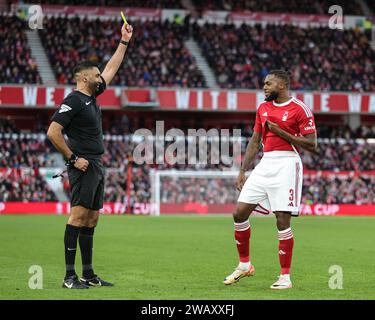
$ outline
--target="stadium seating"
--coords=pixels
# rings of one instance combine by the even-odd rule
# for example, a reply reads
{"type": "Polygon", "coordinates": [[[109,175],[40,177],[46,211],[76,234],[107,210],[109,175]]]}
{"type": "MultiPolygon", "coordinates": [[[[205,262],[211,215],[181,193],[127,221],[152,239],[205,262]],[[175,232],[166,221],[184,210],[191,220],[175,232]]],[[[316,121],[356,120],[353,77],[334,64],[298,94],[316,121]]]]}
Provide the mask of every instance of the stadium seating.
{"type": "Polygon", "coordinates": [[[328,14],[329,7],[333,5],[339,5],[343,7],[344,14],[357,15],[363,15],[361,8],[355,0],[323,0],[321,1],[305,0],[280,1],[268,0],[259,1],[255,0],[217,0],[204,2],[197,0],[193,0],[195,6],[202,10],[215,10],[238,11],[242,11],[247,10],[257,12],[287,12],[292,13],[315,14],[328,14]]]}
{"type": "Polygon", "coordinates": [[[350,143],[342,141],[341,143],[337,140],[332,140],[329,142],[319,143],[320,153],[319,155],[313,155],[310,153],[302,151],[301,156],[305,169],[316,170],[349,171],[368,171],[375,170],[375,149],[373,144],[366,143],[362,144],[358,144],[354,142],[350,143]]]}
{"type": "Polygon", "coordinates": [[[20,133],[20,130],[10,121],[9,121],[5,118],[0,118],[0,132],[4,134],[6,133],[10,134],[15,133],[20,133]]]}
{"type": "MultiPolygon", "coordinates": [[[[356,130],[352,130],[347,126],[328,126],[320,125],[318,129],[319,145],[320,153],[315,155],[300,149],[305,169],[310,170],[349,171],[368,171],[375,170],[375,147],[364,139],[375,138],[375,126],[361,126],[356,130]]],[[[54,149],[45,135],[46,129],[39,134],[31,134],[23,133],[10,122],[3,119],[0,122],[0,152],[1,156],[0,167],[10,167],[14,168],[25,167],[35,168],[40,167],[52,167],[57,164],[53,154],[54,149]]],[[[131,134],[135,129],[132,121],[127,120],[126,124],[118,120],[110,124],[110,131],[104,133],[104,144],[106,152],[103,156],[103,163],[108,168],[113,168],[125,171],[130,159],[137,144],[131,134]]],[[[195,141],[185,138],[184,164],[171,164],[171,155],[167,154],[164,160],[164,164],[156,164],[149,166],[161,170],[169,169],[186,170],[199,170],[203,169],[216,170],[222,170],[232,165],[221,162],[217,164],[211,164],[211,157],[218,156],[216,147],[211,150],[211,143],[208,141],[207,154],[207,165],[198,164],[189,164],[194,156],[189,150],[195,141]]],[[[248,132],[242,131],[243,135],[241,142],[242,158],[249,138],[252,134],[252,130],[248,132]]],[[[163,149],[157,150],[161,145],[154,144],[153,156],[157,153],[162,155],[163,149]]],[[[165,141],[164,150],[168,148],[175,141],[165,141]]],[[[261,153],[254,160],[254,166],[260,161],[261,153]]],[[[229,145],[232,154],[232,141],[229,145]]],[[[200,154],[197,148],[196,155],[200,154]]],[[[237,166],[240,160],[236,159],[237,166]]]]}
{"type": "MultiPolygon", "coordinates": [[[[131,7],[154,8],[166,8],[173,9],[182,8],[180,0],[145,0],[141,1],[133,0],[125,0],[127,1],[121,0],[117,1],[113,0],[88,0],[84,1],[76,0],[41,0],[37,2],[42,4],[59,5],[65,5],[80,6],[85,5],[90,6],[94,6],[125,7],[123,8],[131,7]]],[[[35,0],[23,0],[24,3],[35,3],[35,0]]]]}
{"type": "Polygon", "coordinates": [[[0,168],[30,168],[51,167],[56,165],[54,155],[51,154],[51,145],[48,140],[45,139],[45,134],[21,132],[12,122],[0,118],[0,168]]]}
{"type": "Polygon", "coordinates": [[[38,67],[35,61],[31,56],[31,52],[28,46],[25,31],[27,29],[26,22],[14,16],[7,16],[6,14],[0,13],[0,44],[1,42],[0,51],[0,83],[5,83],[28,84],[35,83],[39,84],[43,82],[38,72],[38,67]]]}
{"type": "Polygon", "coordinates": [[[39,173],[38,169],[0,169],[0,202],[35,202],[58,201],[54,193],[47,184],[43,177],[39,173]]]}
{"type": "Polygon", "coordinates": [[[55,159],[51,152],[50,148],[43,139],[35,138],[16,138],[12,137],[8,138],[0,138],[0,167],[9,168],[7,167],[15,168],[26,167],[30,168],[49,167],[53,167],[55,164],[55,159]]]}
{"type": "Polygon", "coordinates": [[[302,195],[302,203],[309,204],[317,203],[334,204],[342,203],[343,204],[375,204],[375,176],[342,176],[344,177],[336,176],[324,177],[317,175],[313,176],[305,176],[304,181],[302,195]]]}
{"type": "Polygon", "coordinates": [[[207,23],[201,26],[195,23],[193,29],[194,38],[199,44],[205,57],[215,73],[218,84],[223,88],[262,88],[263,79],[271,69],[288,68],[292,73],[292,79],[291,88],[296,90],[375,91],[375,70],[372,62],[375,58],[375,53],[371,48],[366,34],[358,30],[337,31],[326,28],[301,28],[297,26],[286,25],[282,26],[268,25],[264,28],[259,25],[252,26],[244,24],[238,27],[231,24],[221,25],[213,23],[207,23]]]}
{"type": "MultiPolygon", "coordinates": [[[[146,21],[148,22],[132,21],[134,29],[134,35],[130,45],[131,49],[126,54],[126,58],[120,69],[113,80],[112,85],[122,85],[143,87],[148,86],[171,86],[194,87],[206,87],[203,75],[197,67],[195,60],[184,46],[185,32],[184,26],[169,22],[146,21]]],[[[120,38],[119,26],[121,21],[105,21],[74,18],[70,19],[61,17],[45,19],[45,28],[39,31],[42,41],[54,70],[59,84],[73,84],[72,72],[78,61],[89,59],[100,63],[103,67],[117,48],[120,38]]]]}
{"type": "MultiPolygon", "coordinates": [[[[219,86],[223,88],[235,88],[260,89],[265,75],[271,69],[288,67],[293,77],[291,88],[297,90],[312,90],[355,91],[364,92],[375,91],[375,72],[374,67],[375,53],[370,47],[368,34],[358,30],[348,30],[344,32],[327,28],[302,28],[295,26],[281,26],[269,25],[265,27],[244,25],[236,27],[232,24],[205,24],[201,26],[194,22],[190,28],[193,37],[199,44],[205,57],[215,74],[219,86]]],[[[188,37],[188,29],[185,24],[151,21],[141,22],[136,20],[132,22],[135,32],[131,43],[132,49],[126,53],[127,57],[111,84],[139,87],[152,86],[207,87],[205,80],[194,59],[183,43],[188,37]]],[[[78,61],[87,59],[99,62],[102,68],[116,49],[120,36],[118,28],[119,21],[101,21],[88,18],[69,18],[59,17],[44,18],[44,29],[38,31],[54,71],[58,84],[73,84],[72,70],[78,61]]],[[[25,22],[15,17],[4,17],[0,23],[0,41],[4,43],[0,51],[0,83],[42,83],[36,62],[31,57],[24,30],[26,30],[25,22]]]]}
{"type": "Polygon", "coordinates": [[[319,124],[318,129],[317,127],[318,133],[318,137],[322,138],[337,139],[339,138],[348,140],[353,139],[362,139],[375,138],[375,125],[363,125],[359,126],[356,130],[351,129],[348,125],[329,125],[319,124]]]}
{"type": "MultiPolygon", "coordinates": [[[[331,204],[375,204],[375,176],[364,176],[334,176],[328,177],[317,175],[312,176],[305,176],[302,194],[302,204],[314,204],[318,203],[331,204]]],[[[226,204],[235,203],[238,197],[238,193],[234,187],[234,181],[230,179],[215,178],[211,179],[183,178],[178,179],[170,178],[163,178],[160,198],[162,203],[183,203],[196,202],[202,204],[226,204]]]]}
{"type": "MultiPolygon", "coordinates": [[[[9,189],[6,193],[6,199],[34,199],[41,197],[52,200],[51,192],[45,183],[46,193],[41,194],[43,179],[38,172],[38,168],[45,167],[52,167],[56,165],[53,150],[43,134],[37,134],[31,135],[20,131],[11,122],[0,118],[0,168],[4,185],[9,189]],[[17,182],[17,175],[13,174],[5,180],[10,183],[5,184],[4,172],[9,169],[13,170],[28,170],[24,168],[31,168],[27,182],[31,181],[30,187],[22,187],[19,192],[13,187],[8,186],[17,182]]],[[[324,170],[333,172],[348,171],[358,172],[375,170],[375,147],[362,138],[375,138],[375,126],[362,126],[356,130],[352,130],[347,126],[327,126],[321,125],[318,130],[320,155],[313,155],[302,150],[301,156],[306,172],[324,170]]],[[[131,133],[136,129],[135,124],[126,117],[118,117],[110,126],[110,131],[104,133],[104,142],[106,151],[103,157],[103,163],[107,169],[106,186],[106,201],[114,201],[127,202],[127,189],[128,169],[136,144],[132,139],[131,133]]],[[[237,196],[231,179],[197,179],[193,181],[187,178],[178,180],[171,178],[165,178],[162,182],[162,198],[166,201],[173,199],[187,201],[192,198],[208,204],[221,199],[222,203],[229,203],[235,201],[237,196]],[[178,192],[183,189],[187,192],[178,192]]],[[[348,192],[345,198],[346,203],[364,202],[375,201],[371,191],[374,187],[375,179],[361,176],[355,177],[346,174],[340,178],[322,177],[318,185],[314,182],[318,179],[314,176],[305,177],[304,203],[332,201],[342,201],[333,194],[328,194],[327,190],[350,190],[354,186],[360,186],[354,201],[352,193],[348,192]]],[[[133,162],[132,171],[131,203],[141,203],[149,201],[151,197],[150,180],[150,169],[163,170],[169,169],[184,170],[221,170],[226,169],[226,165],[222,162],[216,165],[167,164],[168,157],[165,157],[166,164],[139,165],[133,162]]],[[[252,132],[248,131],[242,140],[242,158],[244,153],[248,139],[252,132]]],[[[66,177],[63,182],[65,192],[69,197],[69,184],[66,177]]],[[[192,141],[185,140],[185,151],[189,150],[192,141]]],[[[261,153],[254,160],[254,166],[261,160],[261,153]]],[[[166,150],[172,142],[165,142],[166,150]]],[[[208,147],[208,161],[210,161],[210,147],[208,147]]]]}
{"type": "MultiPolygon", "coordinates": [[[[349,140],[344,138],[340,135],[336,138],[319,138],[319,154],[315,155],[303,150],[299,150],[306,170],[351,171],[368,171],[375,170],[375,149],[373,145],[362,139],[357,141],[353,140],[355,136],[353,133],[349,140]]],[[[171,169],[182,170],[200,170],[204,169],[213,170],[222,170],[231,166],[222,162],[218,164],[211,163],[211,157],[217,156],[215,147],[211,154],[211,143],[207,144],[207,164],[191,164],[194,154],[187,152],[192,145],[192,141],[185,140],[185,152],[183,155],[183,163],[171,164],[172,158],[167,155],[164,159],[164,164],[152,165],[151,167],[161,170],[171,169]]],[[[131,136],[124,136],[121,142],[113,137],[108,137],[115,140],[106,140],[105,143],[106,152],[102,158],[106,167],[125,169],[136,144],[131,141],[131,136]]],[[[241,149],[243,157],[248,140],[243,138],[241,149]]],[[[162,154],[163,150],[154,144],[154,154],[162,154]]],[[[260,161],[261,153],[255,159],[254,166],[260,161]]],[[[165,151],[172,142],[165,142],[164,149],[165,151]]],[[[231,151],[234,143],[229,143],[231,151]]],[[[236,159],[237,166],[240,159],[236,159]]],[[[197,148],[196,152],[197,156],[199,151],[197,148]]]]}
{"type": "Polygon", "coordinates": [[[208,204],[224,204],[235,203],[238,197],[238,193],[234,186],[233,180],[229,179],[222,179],[218,178],[214,179],[184,178],[177,179],[173,178],[164,178],[162,181],[160,200],[163,203],[184,203],[195,202],[203,205],[208,204]]]}
{"type": "MultiPolygon", "coordinates": [[[[265,0],[261,1],[253,0],[221,0],[205,1],[193,0],[192,2],[196,10],[200,11],[207,10],[244,11],[244,10],[262,12],[285,12],[307,14],[328,14],[329,7],[333,5],[340,5],[343,9],[345,15],[363,15],[362,7],[354,0],[323,0],[319,1],[307,0],[299,0],[281,1],[265,0]]],[[[184,9],[183,1],[179,0],[146,0],[142,1],[130,0],[126,1],[122,0],[118,1],[110,0],[88,0],[84,1],[74,0],[41,0],[37,2],[41,4],[57,5],[84,6],[133,7],[152,8],[175,9],[184,9]]],[[[36,3],[32,0],[23,0],[22,3],[36,3]]],[[[369,7],[372,5],[372,1],[368,0],[369,7]]],[[[8,2],[19,2],[16,0],[11,0],[8,2]]]]}
{"type": "MultiPolygon", "coordinates": [[[[131,205],[135,202],[143,203],[145,202],[149,202],[151,197],[151,190],[149,178],[149,173],[146,167],[134,167],[132,170],[133,179],[132,177],[132,188],[130,198],[131,205]]],[[[114,202],[118,202],[127,203],[127,196],[126,191],[127,187],[127,171],[121,172],[109,171],[107,177],[106,184],[105,197],[106,201],[114,202]]]]}

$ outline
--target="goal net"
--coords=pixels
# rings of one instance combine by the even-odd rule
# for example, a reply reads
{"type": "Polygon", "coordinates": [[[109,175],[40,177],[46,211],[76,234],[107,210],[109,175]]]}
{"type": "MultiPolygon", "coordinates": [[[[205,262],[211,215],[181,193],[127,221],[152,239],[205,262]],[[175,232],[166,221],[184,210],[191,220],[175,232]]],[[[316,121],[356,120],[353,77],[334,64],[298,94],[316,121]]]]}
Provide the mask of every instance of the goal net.
{"type": "Polygon", "coordinates": [[[153,215],[168,214],[182,214],[186,213],[209,214],[231,214],[235,208],[239,193],[234,186],[238,175],[238,171],[189,171],[167,170],[153,170],[150,172],[151,182],[151,195],[154,206],[153,215]]]}

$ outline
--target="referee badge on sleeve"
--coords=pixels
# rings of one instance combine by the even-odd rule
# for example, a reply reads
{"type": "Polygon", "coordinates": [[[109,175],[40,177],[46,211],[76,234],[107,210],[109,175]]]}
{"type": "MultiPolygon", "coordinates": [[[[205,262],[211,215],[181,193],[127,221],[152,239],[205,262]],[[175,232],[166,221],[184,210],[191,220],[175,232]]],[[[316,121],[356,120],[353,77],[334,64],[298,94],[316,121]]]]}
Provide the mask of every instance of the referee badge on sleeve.
{"type": "Polygon", "coordinates": [[[65,104],[62,104],[60,108],[59,113],[67,112],[71,110],[72,110],[72,108],[65,104]]]}

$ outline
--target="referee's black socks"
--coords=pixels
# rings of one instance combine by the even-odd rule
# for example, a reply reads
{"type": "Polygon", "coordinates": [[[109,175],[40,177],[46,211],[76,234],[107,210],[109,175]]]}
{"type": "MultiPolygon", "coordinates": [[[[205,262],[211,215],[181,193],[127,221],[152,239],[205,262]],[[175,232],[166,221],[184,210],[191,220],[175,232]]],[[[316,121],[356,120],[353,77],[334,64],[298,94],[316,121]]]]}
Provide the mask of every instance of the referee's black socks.
{"type": "Polygon", "coordinates": [[[74,226],[69,224],[66,225],[66,226],[64,238],[65,252],[66,274],[66,278],[75,275],[75,259],[77,248],[77,241],[80,231],[81,227],[74,226]]]}
{"type": "Polygon", "coordinates": [[[92,266],[92,262],[93,242],[93,238],[95,227],[81,227],[81,230],[79,236],[79,243],[81,252],[82,262],[82,270],[83,276],[85,279],[89,279],[93,277],[94,276],[94,272],[92,266]]]}

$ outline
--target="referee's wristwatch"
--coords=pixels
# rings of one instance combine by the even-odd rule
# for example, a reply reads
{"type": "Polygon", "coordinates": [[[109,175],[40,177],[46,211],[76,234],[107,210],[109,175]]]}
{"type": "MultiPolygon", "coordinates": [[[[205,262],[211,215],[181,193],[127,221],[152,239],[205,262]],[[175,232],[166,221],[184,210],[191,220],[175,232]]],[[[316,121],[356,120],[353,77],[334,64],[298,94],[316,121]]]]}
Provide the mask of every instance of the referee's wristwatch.
{"type": "Polygon", "coordinates": [[[129,42],[124,40],[121,40],[120,43],[126,46],[130,43],[129,42]]]}
{"type": "Polygon", "coordinates": [[[66,166],[74,166],[75,162],[78,160],[78,156],[73,153],[71,156],[65,163],[66,166]]]}

